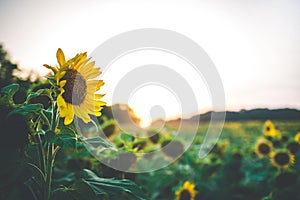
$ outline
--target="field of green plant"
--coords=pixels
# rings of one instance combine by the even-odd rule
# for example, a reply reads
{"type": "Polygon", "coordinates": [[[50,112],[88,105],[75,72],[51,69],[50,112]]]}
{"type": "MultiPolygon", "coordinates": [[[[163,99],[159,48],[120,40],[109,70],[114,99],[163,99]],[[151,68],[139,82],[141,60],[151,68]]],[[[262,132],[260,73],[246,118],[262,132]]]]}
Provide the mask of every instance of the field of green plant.
{"type": "Polygon", "coordinates": [[[258,121],[246,121],[242,122],[226,122],[222,134],[217,144],[206,158],[202,159],[197,159],[197,154],[201,145],[206,128],[205,124],[200,127],[199,132],[191,148],[176,162],[165,168],[152,173],[142,174],[137,175],[136,180],[147,192],[151,199],[175,199],[175,192],[181,188],[186,180],[196,185],[192,191],[196,191],[195,199],[300,199],[300,193],[298,189],[300,185],[299,173],[300,165],[299,142],[299,133],[295,139],[295,135],[300,131],[300,122],[290,122],[278,121],[274,122],[276,129],[281,131],[281,136],[265,136],[264,131],[264,122],[258,121]],[[265,148],[265,144],[271,149],[265,148]]]}
{"type": "Polygon", "coordinates": [[[201,122],[195,138],[189,148],[185,151],[191,133],[189,129],[181,130],[182,139],[177,139],[178,130],[168,125],[159,130],[149,129],[140,134],[120,131],[109,107],[101,99],[103,95],[94,93],[103,85],[103,80],[90,80],[101,73],[87,57],[86,53],[78,54],[73,58],[66,60],[62,50],[58,49],[57,53],[58,67],[44,65],[53,72],[46,81],[29,82],[11,76],[1,82],[0,97],[0,160],[0,199],[68,200],[95,199],[153,199],[164,200],[175,199],[179,200],[210,199],[260,199],[267,200],[300,199],[300,121],[245,121],[225,122],[221,137],[206,158],[198,158],[198,152],[202,146],[209,122],[201,122]],[[158,170],[142,173],[132,173],[144,169],[154,167],[161,163],[171,164],[158,170]],[[161,149],[162,153],[157,155],[153,153],[161,149]]]}

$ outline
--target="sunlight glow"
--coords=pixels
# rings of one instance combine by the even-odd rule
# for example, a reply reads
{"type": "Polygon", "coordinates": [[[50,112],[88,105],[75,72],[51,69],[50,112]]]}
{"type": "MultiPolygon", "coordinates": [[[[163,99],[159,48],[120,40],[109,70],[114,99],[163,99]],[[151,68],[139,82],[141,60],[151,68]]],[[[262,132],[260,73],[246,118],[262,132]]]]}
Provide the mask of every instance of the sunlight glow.
{"type": "MultiPolygon", "coordinates": [[[[45,63],[55,64],[56,60],[53,55],[59,47],[63,49],[68,58],[72,57],[78,52],[86,52],[91,53],[101,43],[114,36],[126,31],[142,28],[160,28],[172,30],[187,36],[196,42],[204,49],[215,64],[219,72],[223,82],[227,99],[227,109],[236,110],[243,108],[266,107],[270,108],[283,107],[289,107],[300,108],[299,99],[300,82],[298,81],[299,69],[299,54],[300,24],[299,1],[253,1],[249,3],[242,1],[199,1],[192,0],[171,2],[164,0],[141,1],[137,0],[121,1],[99,1],[93,0],[88,2],[82,1],[60,1],[56,0],[43,2],[32,0],[21,2],[13,0],[0,2],[0,25],[1,29],[0,37],[11,56],[28,75],[32,69],[43,75],[50,72],[41,66],[45,63]]],[[[136,52],[117,61],[103,77],[106,83],[104,90],[106,100],[111,103],[110,99],[115,83],[129,70],[144,64],[161,64],[172,68],[183,75],[195,91],[199,104],[198,110],[194,110],[184,114],[191,114],[203,109],[208,111],[211,107],[209,95],[204,81],[193,73],[187,64],[171,55],[149,52],[136,52]]],[[[170,105],[166,106],[166,117],[172,117],[174,113],[178,111],[175,106],[171,113],[170,108],[175,105],[171,95],[158,93],[157,89],[147,87],[147,92],[138,91],[131,99],[131,105],[137,113],[146,118],[145,123],[149,122],[149,108],[155,97],[161,95],[161,103],[170,102],[170,105]],[[145,95],[146,92],[148,97],[143,100],[139,96],[145,95]]]]}

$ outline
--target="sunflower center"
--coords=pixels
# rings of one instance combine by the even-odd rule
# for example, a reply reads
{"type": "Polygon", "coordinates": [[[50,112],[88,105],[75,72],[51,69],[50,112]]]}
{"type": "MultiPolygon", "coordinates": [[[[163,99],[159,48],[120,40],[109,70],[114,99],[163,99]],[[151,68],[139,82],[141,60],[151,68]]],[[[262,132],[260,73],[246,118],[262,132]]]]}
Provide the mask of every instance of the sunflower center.
{"type": "Polygon", "coordinates": [[[281,144],[279,140],[277,140],[273,142],[274,147],[280,147],[281,144]]]}
{"type": "Polygon", "coordinates": [[[290,152],[293,154],[296,154],[299,150],[300,147],[298,143],[296,142],[292,142],[287,145],[287,149],[291,151],[290,152]]]}
{"type": "Polygon", "coordinates": [[[185,189],[181,191],[179,199],[182,200],[191,200],[191,196],[192,197],[190,193],[187,189],[185,189]]]}
{"type": "Polygon", "coordinates": [[[270,146],[264,143],[262,144],[260,144],[259,147],[259,152],[265,155],[270,153],[270,146]]]}
{"type": "Polygon", "coordinates": [[[284,136],[286,135],[282,136],[281,140],[284,142],[287,142],[289,140],[288,136],[284,136]]]}
{"type": "Polygon", "coordinates": [[[65,91],[62,95],[62,96],[66,102],[71,104],[74,105],[78,105],[82,104],[85,98],[87,89],[86,86],[86,82],[83,76],[77,71],[73,69],[67,69],[65,75],[59,80],[66,80],[66,83],[63,88],[65,91]]]}
{"type": "Polygon", "coordinates": [[[290,160],[290,156],[286,153],[282,153],[284,152],[276,154],[274,160],[275,158],[276,163],[281,166],[283,166],[289,164],[290,160]]]}

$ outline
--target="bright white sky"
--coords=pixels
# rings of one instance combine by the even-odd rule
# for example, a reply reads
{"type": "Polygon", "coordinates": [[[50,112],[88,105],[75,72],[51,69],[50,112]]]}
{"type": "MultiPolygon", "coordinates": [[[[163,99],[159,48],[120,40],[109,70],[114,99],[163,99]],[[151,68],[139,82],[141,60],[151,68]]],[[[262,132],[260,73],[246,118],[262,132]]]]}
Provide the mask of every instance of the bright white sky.
{"type": "MultiPolygon", "coordinates": [[[[0,42],[4,43],[13,60],[19,63],[20,67],[28,72],[33,69],[43,75],[48,71],[41,66],[45,63],[56,64],[55,53],[59,46],[63,49],[68,58],[79,52],[91,52],[104,41],[120,33],[140,28],[160,28],[172,30],[185,35],[198,43],[208,54],[215,64],[221,76],[225,89],[227,110],[235,110],[259,107],[277,108],[286,107],[300,108],[300,84],[299,80],[300,54],[300,1],[294,0],[251,0],[220,0],[194,1],[190,0],[180,1],[153,0],[149,1],[137,0],[118,0],[60,1],[56,0],[50,1],[27,0],[27,1],[5,0],[0,2],[0,42]]],[[[163,88],[147,86],[137,91],[128,102],[146,122],[150,120],[150,110],[153,105],[161,105],[165,110],[166,117],[172,117],[180,112],[180,106],[172,93],[163,88]]],[[[112,67],[113,74],[106,74],[103,78],[107,84],[102,91],[107,94],[105,100],[111,104],[111,89],[126,72],[118,70],[118,66],[137,66],[152,63],[158,64],[162,63],[175,68],[181,62],[174,57],[155,52],[142,52],[120,58],[112,67]]],[[[210,100],[202,80],[196,77],[190,77],[191,74],[186,74],[194,90],[201,91],[196,94],[199,104],[199,110],[204,111],[210,109],[210,100]]]]}

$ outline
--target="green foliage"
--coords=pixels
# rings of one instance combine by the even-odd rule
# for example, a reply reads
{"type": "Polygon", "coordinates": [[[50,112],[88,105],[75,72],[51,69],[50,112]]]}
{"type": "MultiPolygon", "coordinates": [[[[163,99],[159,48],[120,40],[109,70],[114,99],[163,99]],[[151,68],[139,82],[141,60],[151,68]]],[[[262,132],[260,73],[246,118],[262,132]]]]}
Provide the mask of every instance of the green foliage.
{"type": "Polygon", "coordinates": [[[43,107],[43,105],[41,104],[28,104],[17,108],[10,113],[14,114],[12,113],[18,113],[24,115],[33,114],[40,113],[42,111],[43,107]]]}
{"type": "MultiPolygon", "coordinates": [[[[299,144],[294,139],[295,133],[300,132],[299,111],[291,109],[287,109],[271,111],[264,109],[259,109],[235,113],[227,112],[227,120],[232,121],[225,124],[221,137],[218,142],[207,157],[201,160],[197,157],[209,123],[201,123],[196,138],[190,148],[175,162],[165,168],[152,172],[141,174],[124,173],[105,165],[123,166],[126,172],[139,159],[149,159],[149,165],[155,166],[156,163],[166,161],[171,157],[176,157],[184,151],[184,141],[172,141],[177,133],[170,127],[166,127],[159,132],[150,130],[144,135],[117,132],[118,128],[113,118],[112,107],[104,107],[101,117],[96,118],[99,122],[101,127],[95,127],[104,131],[102,135],[97,133],[92,137],[86,138],[79,134],[73,124],[65,126],[61,121],[56,103],[58,89],[54,76],[49,76],[47,81],[43,83],[36,81],[35,85],[28,80],[21,80],[12,75],[17,66],[8,60],[6,52],[0,43],[0,132],[1,136],[0,155],[0,199],[12,200],[17,199],[73,200],[90,199],[154,199],[166,200],[175,198],[175,193],[186,180],[194,183],[197,192],[196,199],[244,199],[248,200],[259,199],[270,200],[293,199],[300,199],[300,151],[299,144]],[[284,168],[276,168],[270,161],[270,157],[259,157],[255,151],[255,145],[260,136],[272,144],[273,151],[287,151],[293,154],[295,162],[284,168]],[[263,121],[244,121],[252,118],[264,120],[270,117],[276,119],[283,119],[287,117],[298,121],[275,121],[276,129],[283,131],[281,137],[273,138],[264,137],[262,133],[263,121]],[[154,151],[165,146],[162,157],[149,158],[137,156],[139,152],[146,153],[154,151]],[[103,163],[91,156],[90,152],[102,159],[103,163]],[[106,140],[103,135],[111,138],[111,142],[106,140]]],[[[124,110],[120,104],[114,108],[125,123],[128,119],[128,113],[133,116],[135,122],[139,122],[132,109],[128,107],[124,110]]],[[[202,121],[210,120],[211,113],[206,113],[201,117],[202,121]]],[[[188,138],[189,130],[183,130],[183,134],[188,138]]]]}
{"type": "MultiPolygon", "coordinates": [[[[147,199],[144,192],[134,183],[128,180],[121,180],[101,178],[96,175],[96,174],[89,170],[86,169],[74,175],[73,177],[76,177],[76,181],[69,187],[64,187],[56,189],[53,193],[53,199],[61,199],[62,197],[67,200],[80,199],[110,199],[114,200],[121,199],[136,199],[138,200],[147,199]]],[[[68,175],[67,179],[70,179],[70,175],[68,175]]]]}
{"type": "MultiPolygon", "coordinates": [[[[67,167],[72,167],[76,160],[63,154],[57,166],[63,169],[56,169],[54,166],[54,160],[59,150],[67,152],[80,152],[84,144],[94,146],[99,148],[116,150],[113,144],[101,137],[87,138],[78,135],[73,125],[67,126],[60,123],[56,105],[52,95],[56,95],[55,89],[44,88],[36,90],[30,89],[25,99],[22,103],[15,103],[14,96],[20,88],[20,84],[12,84],[5,87],[0,90],[0,99],[1,113],[0,129],[4,131],[9,137],[2,137],[6,140],[0,148],[0,160],[6,160],[6,165],[2,165],[0,172],[0,199],[65,199],[146,199],[145,193],[132,181],[123,179],[122,180],[107,178],[101,178],[93,172],[84,167],[92,168],[91,157],[88,152],[81,156],[87,157],[77,163],[86,163],[81,170],[76,172],[66,171],[66,167],[60,163],[66,161],[70,163],[67,167]],[[44,102],[40,102],[38,98],[45,95],[53,104],[46,108],[44,102]],[[52,170],[59,171],[64,171],[64,176],[58,179],[52,175],[52,170]],[[62,183],[57,186],[56,183],[62,183]]],[[[132,141],[131,137],[127,136],[121,136],[125,141],[132,141]]]]}
{"type": "Polygon", "coordinates": [[[133,142],[135,138],[135,137],[127,133],[121,133],[120,138],[122,140],[125,142],[133,142]]]}
{"type": "MultiPolygon", "coordinates": [[[[244,121],[240,122],[226,122],[221,137],[212,151],[206,158],[202,159],[197,158],[197,154],[201,147],[201,143],[207,129],[208,123],[202,123],[193,144],[191,146],[178,161],[165,168],[150,173],[138,174],[136,178],[137,184],[141,185],[151,199],[159,199],[166,200],[175,198],[175,192],[182,183],[187,180],[193,182],[196,186],[197,193],[196,199],[274,199],[278,200],[289,199],[298,199],[300,195],[298,188],[300,187],[300,152],[295,153],[295,164],[291,165],[287,170],[280,170],[275,168],[270,162],[270,158],[266,157],[262,158],[258,157],[255,153],[255,145],[258,138],[263,137],[262,129],[264,121],[244,121]]],[[[274,123],[279,130],[284,130],[289,139],[288,141],[293,141],[295,134],[300,131],[300,123],[297,121],[276,121],[274,123]]],[[[283,143],[279,149],[285,149],[288,143],[283,143]]]]}
{"type": "Polygon", "coordinates": [[[1,88],[0,92],[3,94],[7,95],[7,103],[11,105],[14,105],[13,97],[16,92],[18,91],[20,86],[18,85],[20,84],[13,84],[9,85],[5,87],[1,88]]]}

